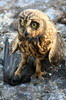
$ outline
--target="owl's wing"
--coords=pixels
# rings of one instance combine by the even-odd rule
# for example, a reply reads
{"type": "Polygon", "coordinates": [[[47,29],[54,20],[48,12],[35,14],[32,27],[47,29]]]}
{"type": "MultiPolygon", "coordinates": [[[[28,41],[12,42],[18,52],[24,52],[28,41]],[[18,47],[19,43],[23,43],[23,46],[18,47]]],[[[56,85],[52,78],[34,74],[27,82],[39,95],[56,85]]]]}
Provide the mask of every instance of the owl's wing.
{"type": "Polygon", "coordinates": [[[62,60],[64,56],[64,44],[62,39],[59,33],[57,33],[56,39],[55,37],[51,48],[49,54],[49,60],[52,65],[58,65],[62,60]]]}
{"type": "Polygon", "coordinates": [[[19,46],[18,44],[18,40],[17,35],[14,40],[13,40],[11,44],[12,52],[13,53],[17,51],[19,46]]]}

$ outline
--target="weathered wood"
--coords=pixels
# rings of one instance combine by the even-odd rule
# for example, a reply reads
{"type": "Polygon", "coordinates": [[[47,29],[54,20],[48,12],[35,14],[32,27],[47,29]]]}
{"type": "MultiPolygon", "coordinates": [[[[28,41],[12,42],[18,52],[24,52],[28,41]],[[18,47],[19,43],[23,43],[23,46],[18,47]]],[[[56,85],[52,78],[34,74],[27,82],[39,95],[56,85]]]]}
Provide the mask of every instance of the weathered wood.
{"type": "Polygon", "coordinates": [[[0,64],[4,66],[4,60],[0,58],[0,64]]]}
{"type": "Polygon", "coordinates": [[[4,67],[5,69],[7,65],[8,67],[9,57],[9,44],[7,36],[5,40],[4,53],[4,67]]]}
{"type": "Polygon", "coordinates": [[[15,55],[14,57],[15,54],[9,55],[9,44],[7,36],[5,40],[4,53],[4,62],[3,73],[3,77],[4,81],[9,83],[10,85],[11,79],[15,70],[14,66],[15,68],[15,58],[14,60],[15,55]]]}

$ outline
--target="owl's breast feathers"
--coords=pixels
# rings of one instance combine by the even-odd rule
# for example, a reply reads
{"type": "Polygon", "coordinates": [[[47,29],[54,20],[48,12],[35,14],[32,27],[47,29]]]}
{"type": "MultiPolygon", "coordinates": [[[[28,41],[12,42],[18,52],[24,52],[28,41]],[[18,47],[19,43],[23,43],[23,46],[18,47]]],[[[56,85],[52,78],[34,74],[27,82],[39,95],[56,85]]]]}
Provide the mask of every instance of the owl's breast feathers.
{"type": "Polygon", "coordinates": [[[20,51],[28,55],[30,55],[36,57],[41,57],[41,58],[45,57],[47,53],[49,50],[49,48],[48,48],[50,44],[50,41],[44,38],[44,36],[38,36],[34,38],[27,38],[29,39],[22,38],[19,43],[20,51]]]}

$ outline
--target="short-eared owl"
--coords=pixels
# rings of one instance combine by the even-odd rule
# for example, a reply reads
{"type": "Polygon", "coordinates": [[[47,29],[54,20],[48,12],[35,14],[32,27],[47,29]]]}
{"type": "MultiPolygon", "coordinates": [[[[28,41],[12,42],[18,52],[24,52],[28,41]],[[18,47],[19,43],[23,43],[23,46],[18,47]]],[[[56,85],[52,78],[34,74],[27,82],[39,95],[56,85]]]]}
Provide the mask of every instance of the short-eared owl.
{"type": "Polygon", "coordinates": [[[15,72],[15,76],[20,76],[22,69],[23,65],[27,63],[27,60],[28,56],[32,56],[35,57],[36,61],[35,60],[36,68],[35,75],[39,77],[40,77],[45,73],[41,71],[41,64],[42,60],[44,60],[47,54],[48,56],[49,62],[53,65],[58,65],[59,63],[62,59],[64,55],[63,49],[64,43],[63,45],[63,41],[58,31],[53,23],[52,23],[47,15],[41,11],[33,9],[28,9],[23,11],[19,14],[18,21],[18,34],[16,38],[15,43],[13,50],[13,52],[14,52],[19,49],[22,55],[22,59],[16,71],[15,72]]]}

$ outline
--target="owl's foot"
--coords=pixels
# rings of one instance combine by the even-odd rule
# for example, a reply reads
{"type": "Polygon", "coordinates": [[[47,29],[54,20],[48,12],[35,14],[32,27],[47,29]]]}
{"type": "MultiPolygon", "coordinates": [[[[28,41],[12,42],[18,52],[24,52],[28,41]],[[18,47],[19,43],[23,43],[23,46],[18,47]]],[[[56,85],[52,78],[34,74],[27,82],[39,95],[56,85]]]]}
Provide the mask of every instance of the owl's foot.
{"type": "Polygon", "coordinates": [[[17,69],[14,74],[13,79],[14,82],[16,82],[20,80],[21,78],[21,71],[17,69]]]}
{"type": "Polygon", "coordinates": [[[12,83],[16,83],[19,82],[20,78],[17,74],[16,76],[13,76],[12,81],[12,83]]]}
{"type": "Polygon", "coordinates": [[[40,78],[44,80],[44,77],[43,76],[47,73],[45,72],[41,72],[37,73],[37,72],[31,76],[33,77],[31,78],[36,78],[34,77],[39,78],[40,78]]]}

